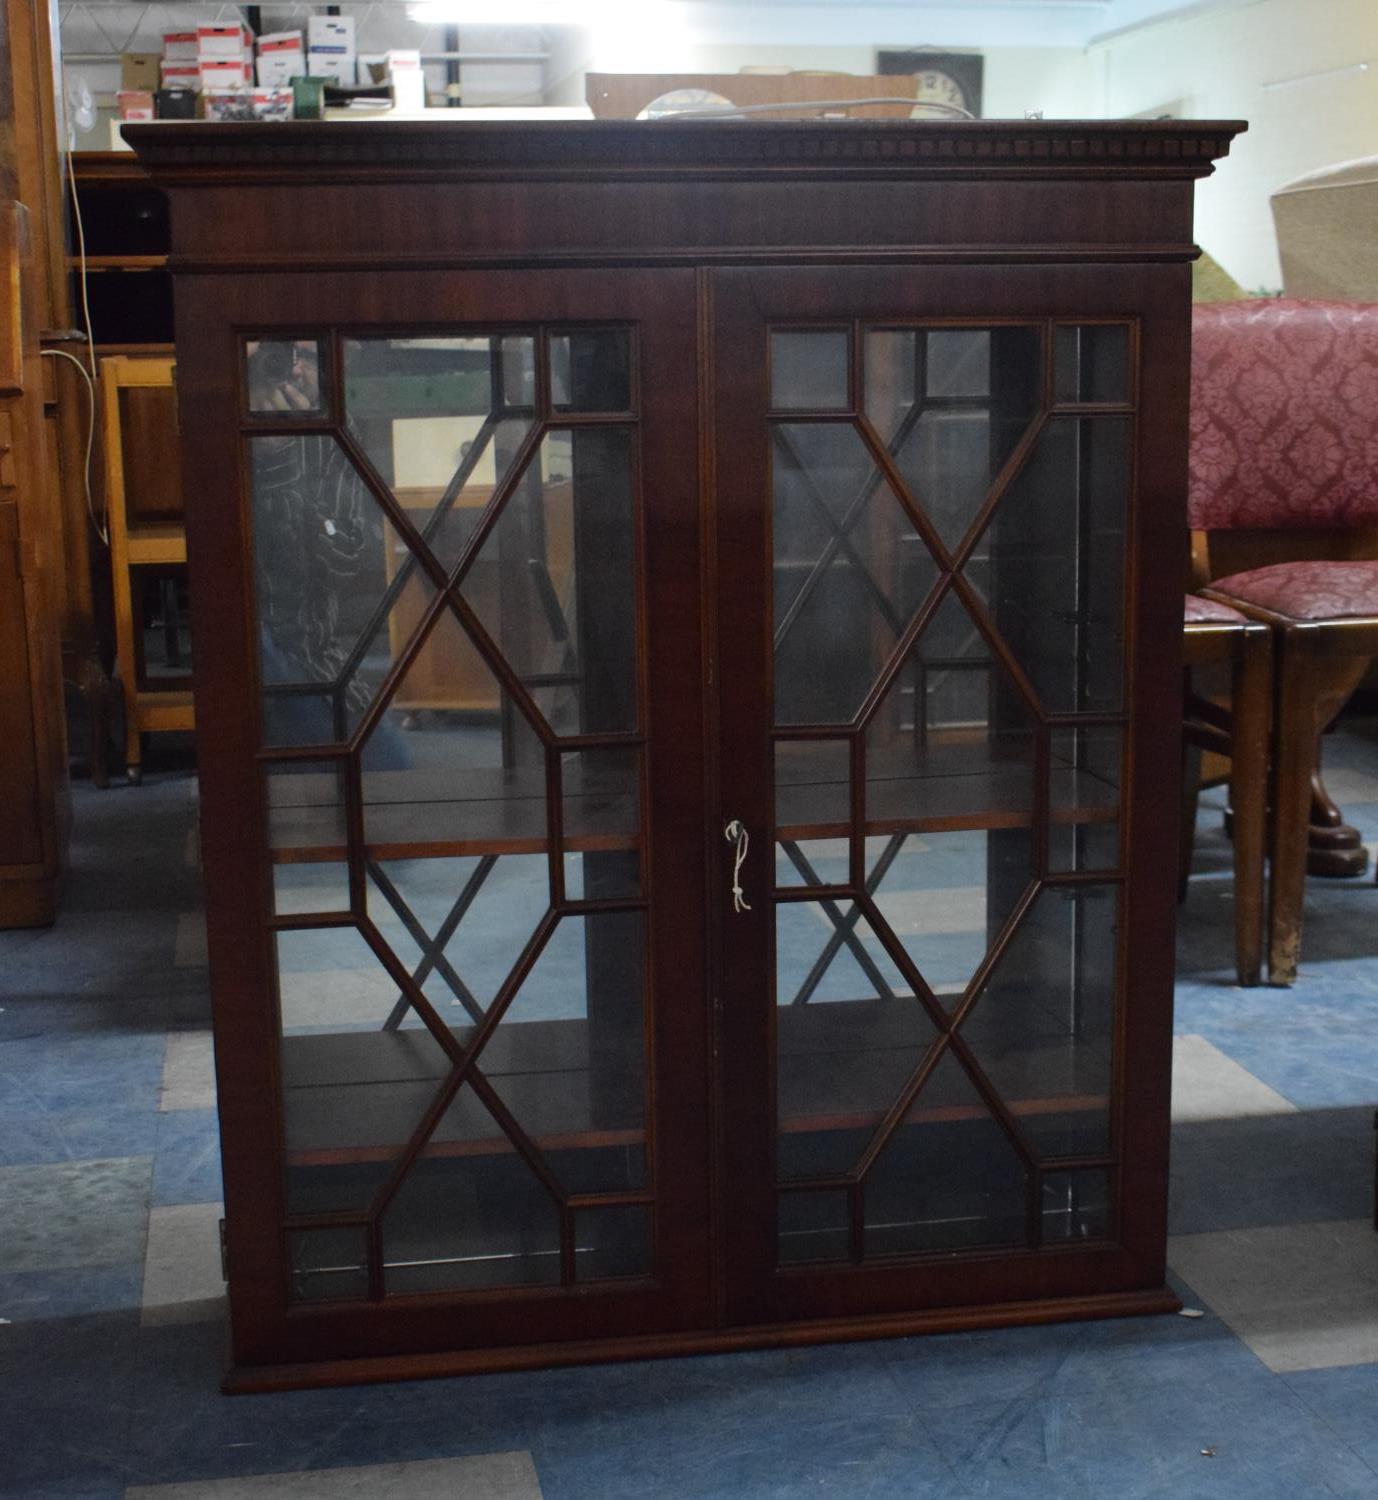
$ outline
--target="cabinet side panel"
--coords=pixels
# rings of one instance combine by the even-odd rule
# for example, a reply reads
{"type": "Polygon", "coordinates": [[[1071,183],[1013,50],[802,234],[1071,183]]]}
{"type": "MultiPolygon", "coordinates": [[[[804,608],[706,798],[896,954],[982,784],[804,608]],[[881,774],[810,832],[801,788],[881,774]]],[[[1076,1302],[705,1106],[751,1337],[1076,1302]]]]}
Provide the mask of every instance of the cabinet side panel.
{"type": "Polygon", "coordinates": [[[247,537],[236,426],[235,335],[225,289],[192,283],[179,289],[177,391],[187,535],[191,624],[197,657],[196,701],[202,856],[207,898],[207,926],[223,1161],[235,1359],[242,1362],[270,1358],[266,1330],[284,1307],[277,1231],[282,1205],[276,1051],[268,1042],[275,1032],[268,948],[264,930],[266,855],[255,754],[257,748],[256,659],[247,537]]]}

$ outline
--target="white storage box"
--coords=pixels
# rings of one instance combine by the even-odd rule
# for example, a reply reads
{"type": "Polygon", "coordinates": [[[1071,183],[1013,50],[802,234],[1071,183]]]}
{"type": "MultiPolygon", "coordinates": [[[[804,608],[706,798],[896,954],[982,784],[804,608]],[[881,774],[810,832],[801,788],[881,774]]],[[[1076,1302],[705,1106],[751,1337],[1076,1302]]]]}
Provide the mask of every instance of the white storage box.
{"type": "Polygon", "coordinates": [[[286,84],[294,77],[307,75],[307,66],[302,33],[297,30],[263,35],[258,40],[257,80],[260,87],[269,87],[286,84]]]}
{"type": "Polygon", "coordinates": [[[163,61],[161,68],[161,85],[165,87],[180,86],[199,91],[201,87],[201,78],[199,65],[194,61],[163,61]]]}
{"type": "Polygon", "coordinates": [[[236,60],[242,62],[245,51],[252,51],[252,34],[243,26],[236,24],[200,26],[197,30],[197,55],[199,61],[218,60],[236,60]]]}
{"type": "Polygon", "coordinates": [[[340,50],[348,53],[352,60],[356,51],[354,19],[348,16],[324,16],[312,15],[307,19],[307,43],[309,51],[331,51],[340,50]]]}

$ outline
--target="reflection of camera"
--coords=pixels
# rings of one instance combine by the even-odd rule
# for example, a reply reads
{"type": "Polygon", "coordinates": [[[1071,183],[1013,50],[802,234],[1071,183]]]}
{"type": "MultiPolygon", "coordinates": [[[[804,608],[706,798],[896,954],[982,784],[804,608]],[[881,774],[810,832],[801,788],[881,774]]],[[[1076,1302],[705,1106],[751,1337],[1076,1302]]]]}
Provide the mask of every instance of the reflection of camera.
{"type": "Polygon", "coordinates": [[[251,353],[248,360],[250,381],[253,386],[267,389],[291,380],[293,372],[294,346],[288,341],[266,341],[259,344],[251,353]]]}

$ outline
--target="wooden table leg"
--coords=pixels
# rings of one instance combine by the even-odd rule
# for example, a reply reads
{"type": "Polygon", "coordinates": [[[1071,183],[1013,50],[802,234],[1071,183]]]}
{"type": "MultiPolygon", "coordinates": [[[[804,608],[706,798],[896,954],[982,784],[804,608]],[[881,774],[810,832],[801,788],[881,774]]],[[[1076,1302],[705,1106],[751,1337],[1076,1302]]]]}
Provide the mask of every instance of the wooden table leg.
{"type": "Polygon", "coordinates": [[[1265,853],[1271,720],[1272,672],[1271,633],[1265,628],[1244,631],[1237,647],[1233,672],[1231,787],[1235,892],[1237,975],[1242,987],[1259,984],[1262,970],[1265,893],[1265,853]]]}

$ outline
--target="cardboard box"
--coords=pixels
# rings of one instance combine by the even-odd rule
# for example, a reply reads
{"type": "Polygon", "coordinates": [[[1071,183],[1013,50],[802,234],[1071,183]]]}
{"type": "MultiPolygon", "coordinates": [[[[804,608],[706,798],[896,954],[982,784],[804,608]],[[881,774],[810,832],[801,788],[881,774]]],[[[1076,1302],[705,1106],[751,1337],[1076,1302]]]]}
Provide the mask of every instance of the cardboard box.
{"type": "Polygon", "coordinates": [[[414,49],[392,49],[386,55],[387,79],[392,84],[395,108],[408,111],[423,110],[426,105],[426,82],[419,51],[414,49]]]}
{"type": "Polygon", "coordinates": [[[158,86],[161,55],[152,53],[126,53],[121,56],[121,90],[153,90],[158,86]]]}
{"type": "Polygon", "coordinates": [[[227,89],[207,90],[204,95],[204,118],[213,121],[288,120],[292,118],[293,95],[291,88],[270,88],[266,89],[227,89]]]}
{"type": "Polygon", "coordinates": [[[375,86],[386,83],[392,85],[395,107],[411,110],[425,108],[426,83],[419,49],[392,49],[385,52],[360,55],[356,70],[357,81],[360,86],[375,86]]]}
{"type": "Polygon", "coordinates": [[[289,83],[292,78],[307,74],[306,59],[302,31],[289,31],[262,35],[258,40],[257,80],[260,87],[282,86],[289,83]]]}
{"type": "Polygon", "coordinates": [[[198,37],[196,31],[163,33],[163,59],[169,62],[196,62],[198,55],[198,37]]]}
{"type": "Polygon", "coordinates": [[[385,81],[387,52],[358,54],[356,65],[356,82],[361,86],[372,86],[385,81]]]}
{"type": "Polygon", "coordinates": [[[251,121],[255,118],[251,91],[242,88],[203,88],[203,116],[208,121],[251,121]]]}
{"type": "Polygon", "coordinates": [[[251,71],[246,69],[242,59],[203,60],[199,63],[200,83],[203,92],[247,87],[252,83],[251,71]]]}
{"type": "Polygon", "coordinates": [[[200,70],[199,65],[194,61],[187,62],[177,61],[171,62],[163,61],[160,71],[160,79],[162,87],[167,88],[181,87],[199,91],[201,87],[200,70]]]}
{"type": "Polygon", "coordinates": [[[285,121],[293,118],[293,90],[289,87],[256,88],[251,94],[255,119],[273,121],[285,121]]]}
{"type": "Polygon", "coordinates": [[[226,59],[242,62],[245,51],[252,51],[253,41],[251,33],[241,25],[233,24],[200,26],[197,30],[197,58],[202,61],[226,59]]]}
{"type": "Polygon", "coordinates": [[[116,96],[120,122],[139,121],[152,121],[155,117],[153,92],[146,90],[127,90],[121,89],[116,96]]]}
{"type": "Polygon", "coordinates": [[[349,16],[328,16],[311,15],[307,21],[307,50],[331,52],[339,50],[348,53],[352,61],[356,52],[354,18],[349,16]]]}
{"type": "Polygon", "coordinates": [[[322,78],[351,87],[355,85],[355,60],[353,54],[313,51],[308,52],[306,73],[309,77],[322,78]]]}

